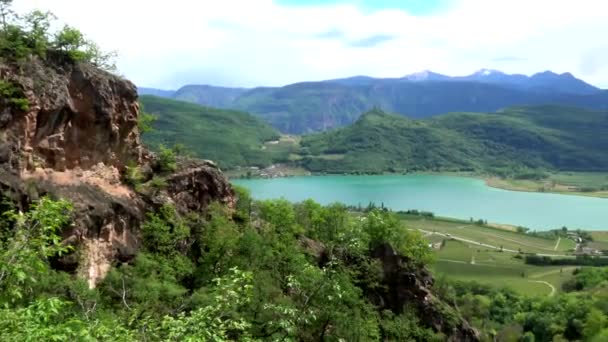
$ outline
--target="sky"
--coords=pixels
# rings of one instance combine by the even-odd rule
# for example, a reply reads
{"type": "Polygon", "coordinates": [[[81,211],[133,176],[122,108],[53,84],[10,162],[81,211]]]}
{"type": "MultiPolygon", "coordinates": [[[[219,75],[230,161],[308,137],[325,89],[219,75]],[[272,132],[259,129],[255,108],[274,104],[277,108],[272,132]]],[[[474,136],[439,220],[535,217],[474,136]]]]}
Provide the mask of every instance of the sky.
{"type": "Polygon", "coordinates": [[[449,75],[467,75],[483,68],[496,69],[509,73],[531,74],[542,71],[569,72],[594,85],[608,89],[608,19],[608,1],[600,0],[218,0],[14,0],[16,11],[23,13],[34,8],[52,11],[62,22],[77,27],[104,49],[118,51],[117,65],[120,73],[140,86],[164,89],[176,89],[185,84],[206,84],[231,87],[278,86],[297,82],[322,80],[360,75],[379,77],[399,77],[426,69],[449,75]]]}

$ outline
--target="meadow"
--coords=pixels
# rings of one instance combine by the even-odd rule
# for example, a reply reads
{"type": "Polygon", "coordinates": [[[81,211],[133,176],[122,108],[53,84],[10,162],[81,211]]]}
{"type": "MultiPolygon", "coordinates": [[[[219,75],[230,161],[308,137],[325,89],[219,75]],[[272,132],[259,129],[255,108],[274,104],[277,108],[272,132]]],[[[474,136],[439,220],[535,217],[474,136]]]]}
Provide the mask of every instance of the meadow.
{"type": "MultiPolygon", "coordinates": [[[[473,281],[498,287],[508,287],[523,295],[536,296],[552,296],[560,292],[563,283],[572,277],[572,273],[577,267],[543,266],[525,265],[523,253],[534,253],[551,255],[570,256],[576,242],[567,239],[546,239],[502,229],[476,225],[465,221],[437,218],[423,218],[418,216],[402,215],[402,219],[407,227],[421,231],[434,248],[436,259],[431,268],[438,277],[445,277],[452,280],[473,281]]],[[[608,240],[608,233],[600,235],[608,240]]]]}

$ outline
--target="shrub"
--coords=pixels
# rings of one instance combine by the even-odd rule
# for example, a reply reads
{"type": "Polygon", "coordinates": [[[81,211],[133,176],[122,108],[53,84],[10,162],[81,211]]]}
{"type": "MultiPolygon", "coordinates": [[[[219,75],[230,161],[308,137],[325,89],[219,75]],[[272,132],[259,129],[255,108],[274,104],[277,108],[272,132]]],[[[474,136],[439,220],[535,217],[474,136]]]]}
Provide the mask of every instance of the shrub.
{"type": "Polygon", "coordinates": [[[158,160],[158,165],[160,170],[166,172],[174,172],[177,168],[177,160],[175,152],[172,149],[168,148],[161,144],[159,147],[158,160]]]}

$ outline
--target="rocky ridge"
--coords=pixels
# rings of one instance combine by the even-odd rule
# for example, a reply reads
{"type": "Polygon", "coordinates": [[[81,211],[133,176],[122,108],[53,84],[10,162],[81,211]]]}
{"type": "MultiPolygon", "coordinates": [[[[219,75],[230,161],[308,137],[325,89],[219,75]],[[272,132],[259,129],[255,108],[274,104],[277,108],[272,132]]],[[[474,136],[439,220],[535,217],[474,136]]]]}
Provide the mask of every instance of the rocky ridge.
{"type": "Polygon", "coordinates": [[[56,267],[78,273],[93,287],[103,278],[114,262],[131,260],[140,245],[139,228],[146,212],[166,203],[172,203],[179,211],[204,210],[212,200],[234,205],[234,194],[229,184],[215,164],[203,161],[183,164],[173,173],[166,176],[166,188],[152,194],[137,192],[122,181],[127,165],[133,165],[147,171],[144,176],[151,179],[156,157],[142,146],[137,124],[139,109],[136,87],[129,81],[84,63],[74,63],[59,54],[50,55],[45,60],[35,57],[18,65],[0,63],[0,79],[6,84],[11,84],[27,100],[28,106],[19,108],[7,100],[0,98],[0,191],[24,209],[34,200],[44,195],[68,199],[74,204],[74,224],[62,234],[65,241],[75,246],[79,252],[57,261],[56,267]]]}

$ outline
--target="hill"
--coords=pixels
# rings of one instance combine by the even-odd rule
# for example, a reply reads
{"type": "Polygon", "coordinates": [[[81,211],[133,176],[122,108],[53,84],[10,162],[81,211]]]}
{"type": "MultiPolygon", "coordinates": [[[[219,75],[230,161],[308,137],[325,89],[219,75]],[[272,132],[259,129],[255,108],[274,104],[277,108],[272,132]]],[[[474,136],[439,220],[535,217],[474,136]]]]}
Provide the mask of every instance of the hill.
{"type": "Polygon", "coordinates": [[[205,85],[187,85],[177,90],[172,96],[173,99],[201,104],[213,107],[226,108],[231,108],[233,104],[239,96],[243,94],[248,89],[242,88],[234,88],[220,87],[205,85]]]}
{"type": "Polygon", "coordinates": [[[437,170],[464,171],[484,171],[499,174],[519,169],[536,168],[588,171],[608,170],[608,157],[605,152],[608,147],[608,139],[604,133],[608,128],[608,111],[598,112],[578,108],[554,106],[536,106],[532,107],[514,107],[491,114],[465,113],[452,113],[425,120],[414,120],[391,114],[375,109],[364,114],[351,126],[303,137],[301,144],[303,158],[301,162],[310,171],[340,173],[367,172],[395,172],[437,170]]]}
{"type": "Polygon", "coordinates": [[[222,168],[232,168],[242,165],[254,165],[265,166],[272,162],[273,155],[262,151],[263,142],[279,139],[279,133],[267,124],[247,113],[231,110],[225,110],[205,107],[190,103],[146,95],[140,97],[140,101],[143,105],[146,111],[157,117],[153,131],[144,134],[143,141],[154,147],[163,144],[170,146],[179,143],[183,144],[197,156],[216,161],[222,168]]]}
{"type": "Polygon", "coordinates": [[[361,76],[317,82],[303,82],[280,87],[261,87],[252,89],[215,87],[206,85],[188,85],[173,93],[169,92],[162,96],[215,107],[236,109],[248,112],[260,117],[283,133],[302,134],[345,126],[355,121],[361,113],[376,107],[411,118],[424,118],[450,112],[492,112],[515,105],[539,105],[552,104],[574,106],[592,109],[608,109],[608,93],[588,84],[568,73],[558,74],[548,71],[529,76],[521,75],[510,75],[494,70],[483,69],[471,75],[451,77],[427,71],[398,78],[376,78],[361,76]]]}

